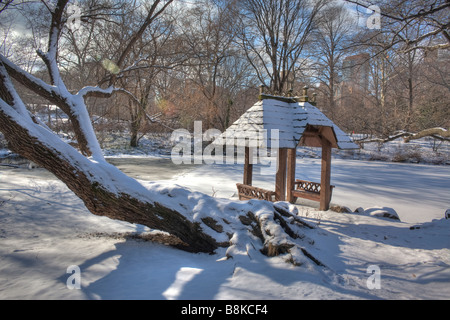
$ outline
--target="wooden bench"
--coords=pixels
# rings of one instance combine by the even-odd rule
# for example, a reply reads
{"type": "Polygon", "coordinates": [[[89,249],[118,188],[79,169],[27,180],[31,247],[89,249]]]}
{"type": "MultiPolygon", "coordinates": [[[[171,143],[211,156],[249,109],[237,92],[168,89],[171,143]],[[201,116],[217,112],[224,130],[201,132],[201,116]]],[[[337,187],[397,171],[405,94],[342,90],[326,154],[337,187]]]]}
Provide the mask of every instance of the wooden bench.
{"type": "MultiPolygon", "coordinates": [[[[297,199],[298,198],[302,198],[314,201],[316,201],[320,202],[320,197],[321,185],[322,184],[313,182],[301,180],[297,179],[295,182],[296,189],[291,191],[293,196],[294,196],[294,203],[297,199]]],[[[334,187],[335,186],[330,186],[330,199],[331,197],[332,191],[334,187]]]]}
{"type": "Polygon", "coordinates": [[[240,184],[238,183],[237,185],[239,197],[240,200],[246,200],[255,199],[271,201],[271,202],[275,201],[275,192],[255,187],[248,185],[240,184]]]}

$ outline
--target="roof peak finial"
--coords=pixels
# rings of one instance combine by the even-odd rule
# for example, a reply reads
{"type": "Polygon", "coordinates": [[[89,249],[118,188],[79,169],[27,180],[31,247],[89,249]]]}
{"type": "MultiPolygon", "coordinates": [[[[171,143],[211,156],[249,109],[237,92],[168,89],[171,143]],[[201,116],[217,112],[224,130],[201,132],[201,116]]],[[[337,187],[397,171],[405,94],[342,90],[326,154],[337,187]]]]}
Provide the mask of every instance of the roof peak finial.
{"type": "Polygon", "coordinates": [[[298,101],[301,102],[309,102],[308,91],[309,88],[306,84],[303,88],[302,96],[300,97],[299,97],[298,101]]]}

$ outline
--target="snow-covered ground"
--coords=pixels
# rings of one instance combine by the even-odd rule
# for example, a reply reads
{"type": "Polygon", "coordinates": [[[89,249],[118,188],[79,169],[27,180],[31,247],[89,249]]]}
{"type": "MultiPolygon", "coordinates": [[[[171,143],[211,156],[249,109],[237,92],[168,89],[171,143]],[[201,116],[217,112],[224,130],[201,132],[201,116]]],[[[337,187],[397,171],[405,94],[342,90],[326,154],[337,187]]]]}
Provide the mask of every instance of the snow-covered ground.
{"type": "MultiPolygon", "coordinates": [[[[219,250],[216,255],[191,254],[157,244],[134,240],[123,235],[130,233],[152,232],[145,228],[92,215],[86,210],[81,201],[60,182],[41,169],[18,169],[0,166],[0,299],[241,299],[245,300],[352,299],[450,299],[450,219],[444,219],[444,212],[450,208],[450,168],[446,166],[351,160],[338,157],[333,159],[332,184],[336,185],[332,203],[351,208],[389,207],[398,213],[400,221],[369,215],[370,210],[358,213],[323,212],[309,206],[298,205],[299,215],[317,227],[306,234],[313,244],[311,253],[324,264],[326,268],[297,267],[285,262],[283,257],[269,258],[255,253],[249,257],[224,260],[224,252],[219,250]],[[79,266],[81,289],[70,289],[72,273],[70,266],[79,266]]],[[[156,164],[135,174],[147,188],[152,186],[151,179],[167,186],[175,184],[217,197],[235,199],[235,183],[242,181],[242,165],[204,165],[176,170],[161,158],[155,158],[156,164]],[[164,176],[159,175],[158,166],[166,168],[164,176]]],[[[319,159],[299,157],[297,161],[297,177],[315,181],[320,175],[319,159]]],[[[274,189],[274,176],[256,165],[253,185],[269,189],[274,189]]]]}

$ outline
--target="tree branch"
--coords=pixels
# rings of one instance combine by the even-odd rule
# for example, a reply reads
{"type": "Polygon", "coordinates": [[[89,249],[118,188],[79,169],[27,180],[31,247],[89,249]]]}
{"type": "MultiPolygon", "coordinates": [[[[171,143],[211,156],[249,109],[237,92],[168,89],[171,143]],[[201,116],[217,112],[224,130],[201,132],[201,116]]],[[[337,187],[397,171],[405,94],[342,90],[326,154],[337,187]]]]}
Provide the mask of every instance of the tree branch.
{"type": "MultiPolygon", "coordinates": [[[[422,9],[420,11],[413,14],[410,14],[406,16],[397,16],[390,14],[389,14],[382,10],[380,13],[383,16],[396,21],[402,22],[418,18],[426,17],[430,15],[434,14],[445,9],[450,8],[450,3],[448,0],[443,4],[436,7],[431,7],[431,9],[430,10],[426,10],[422,9]]],[[[352,4],[358,5],[367,9],[371,6],[375,4],[376,3],[370,3],[366,1],[356,0],[343,0],[345,1],[352,4]]]]}
{"type": "Polygon", "coordinates": [[[100,148],[93,140],[88,138],[93,134],[93,129],[89,118],[86,114],[88,110],[83,110],[83,106],[77,106],[73,104],[73,99],[75,96],[71,94],[64,87],[51,86],[41,80],[22,70],[2,55],[0,55],[0,62],[11,77],[29,89],[50,102],[56,105],[68,116],[73,128],[81,153],[90,156],[94,154],[100,157],[100,148]]]}
{"type": "MultiPolygon", "coordinates": [[[[165,3],[161,9],[157,11],[158,6],[161,2],[161,0],[155,0],[150,9],[148,13],[146,18],[139,29],[136,33],[132,35],[125,48],[122,52],[118,60],[117,64],[120,69],[124,68],[125,61],[132,49],[134,45],[142,36],[145,31],[158,16],[162,14],[167,7],[173,2],[173,0],[169,0],[165,3]]],[[[115,82],[116,76],[113,76],[110,81],[110,86],[115,82]]]]}
{"type": "MultiPolygon", "coordinates": [[[[60,76],[57,64],[58,52],[58,46],[59,40],[64,23],[62,19],[65,8],[69,0],[58,0],[54,11],[51,12],[52,19],[49,32],[48,49],[47,53],[42,53],[44,52],[38,50],[38,54],[42,59],[46,65],[50,76],[51,82],[53,85],[60,86],[62,85],[62,81],[60,81],[60,76]]],[[[43,0],[40,1],[44,2],[43,0]]]]}
{"type": "Polygon", "coordinates": [[[441,128],[429,128],[431,129],[426,129],[414,134],[410,134],[403,139],[407,143],[411,141],[412,140],[416,140],[429,136],[431,136],[440,140],[449,141],[450,141],[450,130],[448,130],[441,128]]]}

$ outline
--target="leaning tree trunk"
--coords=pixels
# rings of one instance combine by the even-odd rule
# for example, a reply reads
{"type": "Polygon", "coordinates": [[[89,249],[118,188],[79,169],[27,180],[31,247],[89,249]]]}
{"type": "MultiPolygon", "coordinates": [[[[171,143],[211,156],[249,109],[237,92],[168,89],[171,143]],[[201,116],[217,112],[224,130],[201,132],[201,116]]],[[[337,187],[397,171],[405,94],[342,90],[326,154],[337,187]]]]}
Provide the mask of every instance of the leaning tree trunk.
{"type": "MultiPolygon", "coordinates": [[[[95,176],[99,171],[101,164],[95,163],[77,156],[78,151],[67,145],[59,151],[32,135],[28,129],[22,126],[8,114],[0,109],[0,128],[8,142],[10,149],[50,171],[83,201],[89,211],[95,215],[104,216],[114,219],[142,225],[155,229],[167,232],[177,238],[171,244],[184,250],[196,252],[213,252],[219,245],[213,238],[203,233],[199,224],[188,221],[183,215],[160,204],[144,201],[130,194],[113,192],[104,186],[105,181],[95,176]],[[73,161],[70,156],[74,156],[78,160],[73,161]]],[[[102,166],[108,166],[105,162],[102,166]]]]}
{"type": "MultiPolygon", "coordinates": [[[[192,219],[169,207],[170,200],[164,198],[165,204],[158,203],[147,189],[105,161],[102,155],[83,99],[90,93],[109,94],[113,91],[87,87],[75,94],[69,93],[61,79],[54,81],[59,83],[60,87],[50,86],[22,70],[0,54],[0,130],[8,141],[10,149],[50,171],[83,201],[89,211],[96,215],[146,226],[150,228],[166,232],[172,236],[170,241],[172,245],[193,252],[213,252],[219,245],[216,240],[202,230],[201,223],[192,219]],[[10,74],[26,87],[55,103],[78,121],[71,121],[83,139],[84,150],[78,151],[63,141],[28,111],[16,90],[10,78],[10,74]],[[91,159],[85,155],[92,155],[91,159]]],[[[52,73],[57,79],[59,74],[55,64],[52,73]]]]}

